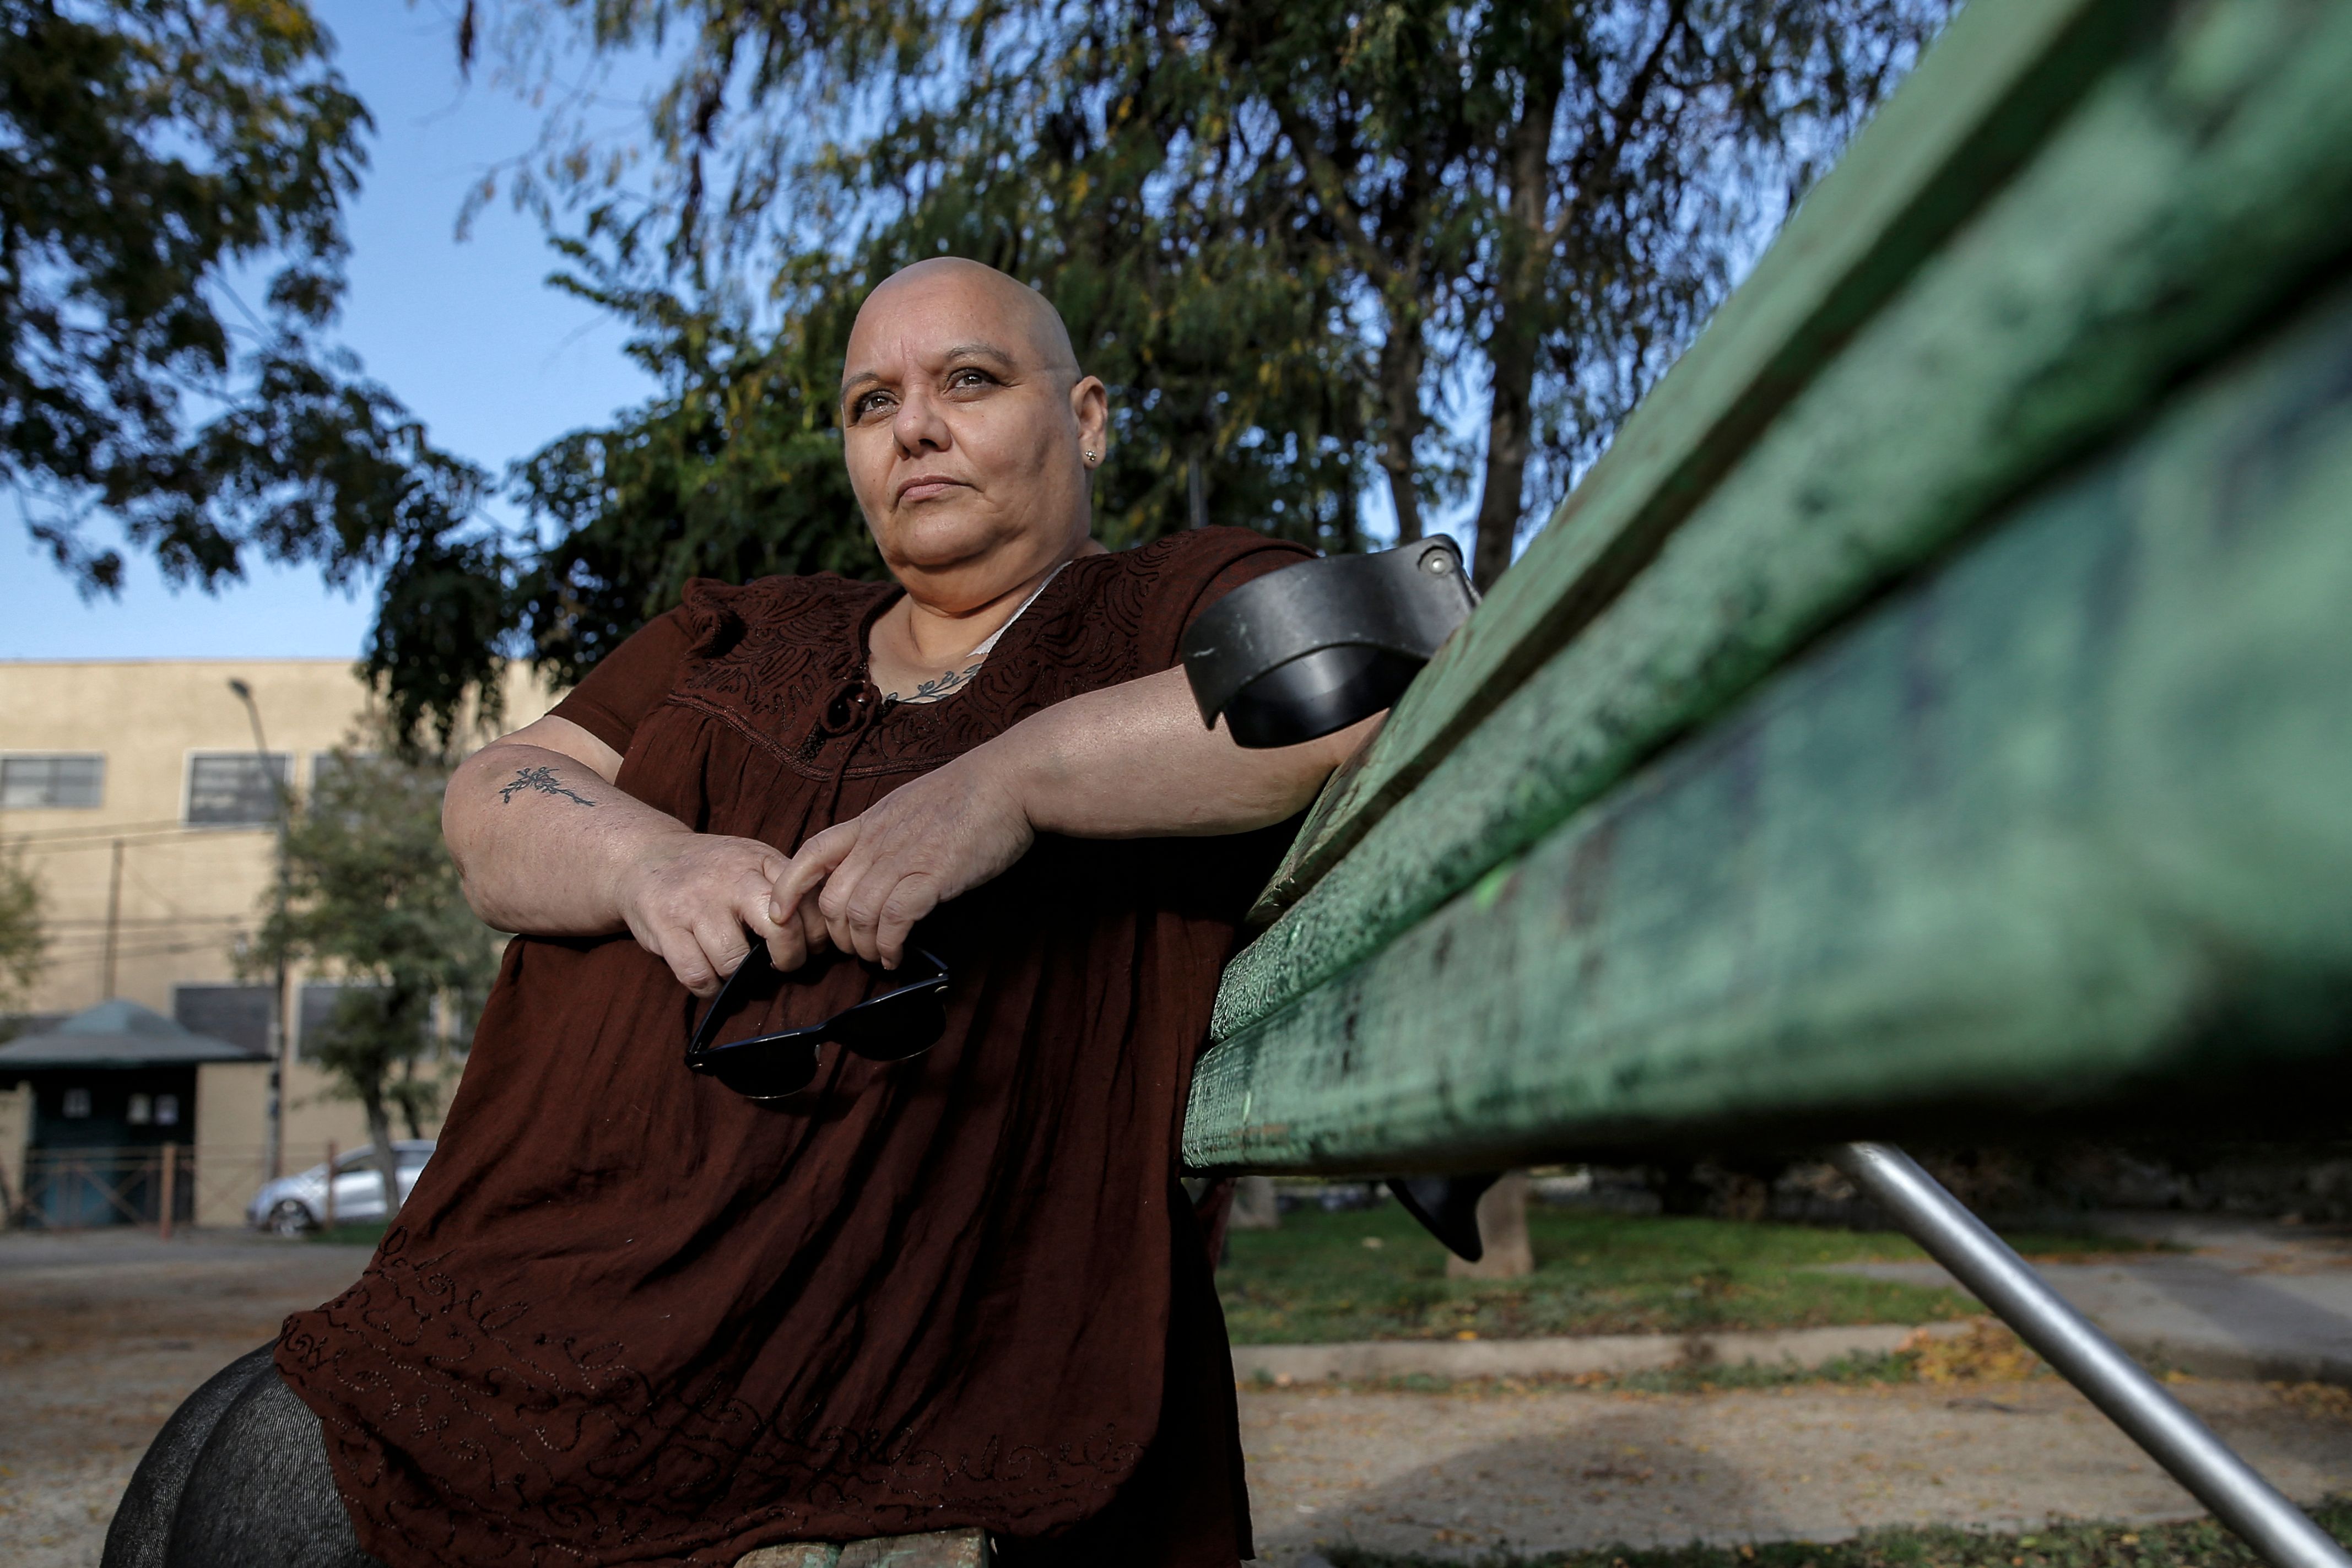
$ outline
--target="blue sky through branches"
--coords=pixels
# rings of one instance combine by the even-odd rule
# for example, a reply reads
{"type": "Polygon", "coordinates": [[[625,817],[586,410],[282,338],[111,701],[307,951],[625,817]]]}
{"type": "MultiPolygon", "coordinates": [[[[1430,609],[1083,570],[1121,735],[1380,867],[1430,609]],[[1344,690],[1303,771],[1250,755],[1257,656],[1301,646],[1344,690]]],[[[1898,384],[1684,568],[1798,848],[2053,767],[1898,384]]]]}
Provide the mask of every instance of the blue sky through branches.
{"type": "MultiPolygon", "coordinates": [[[[366,184],[351,216],[351,288],[337,338],[428,425],[436,442],[499,475],[508,461],[652,393],[652,379],[623,356],[624,325],[541,282],[555,263],[534,220],[499,205],[480,214],[462,244],[454,230],[462,202],[491,161],[528,152],[539,130],[537,112],[493,87],[459,81],[447,15],[431,3],[412,7],[394,0],[316,0],[315,11],[339,39],[338,65],[377,121],[366,184]]],[[[251,567],[247,582],[212,596],[193,589],[172,593],[149,561],[132,551],[124,594],[84,604],[67,577],[34,552],[12,510],[0,521],[0,658],[356,656],[373,615],[366,586],[355,600],[323,587],[314,568],[251,567]]]]}

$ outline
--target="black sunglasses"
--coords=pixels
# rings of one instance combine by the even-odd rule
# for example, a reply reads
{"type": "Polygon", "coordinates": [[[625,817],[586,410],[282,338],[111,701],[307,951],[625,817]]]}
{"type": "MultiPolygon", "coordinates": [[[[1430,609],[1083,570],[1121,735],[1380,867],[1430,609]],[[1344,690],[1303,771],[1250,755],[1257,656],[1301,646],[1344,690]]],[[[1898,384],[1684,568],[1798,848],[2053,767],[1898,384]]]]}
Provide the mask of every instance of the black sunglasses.
{"type": "Polygon", "coordinates": [[[916,1056],[937,1042],[945,1027],[944,998],[950,980],[947,965],[935,954],[920,947],[908,950],[930,967],[931,973],[866,999],[817,1024],[713,1046],[719,1020],[751,976],[773,973],[772,962],[764,944],[754,940],[748,955],[726,982],[688,1044],[685,1061],[690,1071],[713,1077],[734,1092],[759,1100],[797,1093],[814,1080],[819,1068],[818,1046],[832,1040],[870,1060],[891,1063],[916,1056]]]}

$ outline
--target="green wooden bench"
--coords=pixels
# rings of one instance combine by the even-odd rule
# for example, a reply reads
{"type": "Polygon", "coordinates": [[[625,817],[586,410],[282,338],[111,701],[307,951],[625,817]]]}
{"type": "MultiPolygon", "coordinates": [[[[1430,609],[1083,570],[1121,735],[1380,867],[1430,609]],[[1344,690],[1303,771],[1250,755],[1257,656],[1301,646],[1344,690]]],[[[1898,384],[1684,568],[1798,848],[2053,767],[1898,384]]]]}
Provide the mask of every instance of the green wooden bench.
{"type": "Polygon", "coordinates": [[[1408,692],[1375,743],[1328,787],[1255,912],[1263,930],[1229,969],[1189,1112],[1185,1160],[1200,1172],[1428,1172],[1674,1152],[1835,1148],[1847,1171],[2274,1562],[2349,1561],[2059,1302],[1883,1139],[2063,1137],[2093,1127],[2342,1125],[2352,966],[2352,6],[2315,0],[1973,0],[1826,179],[1504,581],[1408,692]]]}

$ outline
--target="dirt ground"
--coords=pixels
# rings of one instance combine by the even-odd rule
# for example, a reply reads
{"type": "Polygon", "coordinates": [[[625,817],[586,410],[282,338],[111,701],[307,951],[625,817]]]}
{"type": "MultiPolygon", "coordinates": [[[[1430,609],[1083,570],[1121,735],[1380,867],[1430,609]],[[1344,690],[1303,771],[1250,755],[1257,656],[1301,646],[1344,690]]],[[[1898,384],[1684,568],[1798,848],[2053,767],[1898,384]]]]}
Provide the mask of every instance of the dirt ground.
{"type": "MultiPolygon", "coordinates": [[[[1266,1392],[1243,1395],[1244,1436],[1262,1560],[1294,1568],[1323,1542],[1472,1559],[1495,1547],[1534,1552],[1602,1545],[1842,1539],[1875,1526],[1932,1523],[2032,1528],[2054,1516],[2143,1521],[2188,1518],[2204,1511],[2070,1387],[2047,1377],[2026,1383],[1845,1387],[1823,1384],[1712,1394],[1641,1395],[1552,1388],[1467,1394],[1266,1392]]],[[[2352,1488],[2352,1421],[2340,1399],[2292,1400],[2258,1383],[2188,1381],[2174,1391],[2263,1474],[2301,1501],[2352,1488]]]]}
{"type": "Polygon", "coordinates": [[[153,1433],[183,1397],[232,1359],[273,1338],[288,1311],[316,1304],[344,1288],[366,1261],[366,1249],[231,1236],[160,1244],[148,1233],[124,1232],[54,1237],[13,1233],[0,1237],[0,1563],[10,1568],[95,1568],[116,1500],[153,1433]]]}
{"type": "MultiPolygon", "coordinates": [[[[1922,1522],[2038,1523],[2050,1513],[2141,1521],[2195,1513],[2191,1501],[2066,1387],[2042,1381],[1955,1387],[1836,1388],[1652,1396],[1554,1388],[1438,1394],[1253,1389],[1240,1402],[1264,1560],[1297,1568],[1324,1542],[1473,1557],[1496,1544],[1538,1551],[1622,1541],[1836,1538],[1871,1525],[1922,1522]]],[[[153,1431],[183,1396],[229,1360],[272,1337],[284,1314],[337,1292],[365,1261],[362,1249],[216,1235],[164,1245],[143,1234],[0,1237],[0,1563],[11,1568],[93,1568],[115,1500],[153,1431]]],[[[2258,1384],[2197,1380],[2177,1391],[2258,1467],[2299,1500],[2352,1488],[2352,1401],[2286,1398],[2258,1384]]]]}

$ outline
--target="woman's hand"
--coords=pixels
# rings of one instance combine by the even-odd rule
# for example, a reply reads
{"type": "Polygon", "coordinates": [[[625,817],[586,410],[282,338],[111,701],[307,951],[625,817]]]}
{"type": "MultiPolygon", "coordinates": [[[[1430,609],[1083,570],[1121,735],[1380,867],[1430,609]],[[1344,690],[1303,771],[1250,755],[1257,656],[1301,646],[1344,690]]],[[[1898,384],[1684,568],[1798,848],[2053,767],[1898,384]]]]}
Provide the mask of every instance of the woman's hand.
{"type": "Polygon", "coordinates": [[[698,997],[710,998],[749,952],[746,928],[765,942],[779,972],[790,972],[806,962],[812,940],[824,941],[824,928],[813,917],[780,919],[772,911],[773,889],[792,863],[780,851],[758,840],[694,833],[683,829],[646,842],[624,870],[616,897],[625,925],[640,945],[666,961],[679,982],[698,997]]]}
{"type": "Polygon", "coordinates": [[[1035,835],[1001,742],[990,742],[897,789],[856,818],[822,831],[806,841],[774,889],[771,921],[792,931],[820,931],[834,947],[896,968],[911,928],[939,905],[1003,873],[1028,850],[1035,835]]]}
{"type": "Polygon", "coordinates": [[[942,903],[1001,874],[1025,853],[1039,832],[1102,838],[1225,835],[1271,826],[1304,808],[1332,770],[1377,729],[1377,719],[1298,746],[1244,752],[1224,729],[1202,726],[1182,670],[1172,669],[1054,703],[935,772],[905,784],[858,817],[810,837],[776,889],[772,919],[810,931],[811,909],[833,946],[896,966],[910,927],[942,903]]]}

